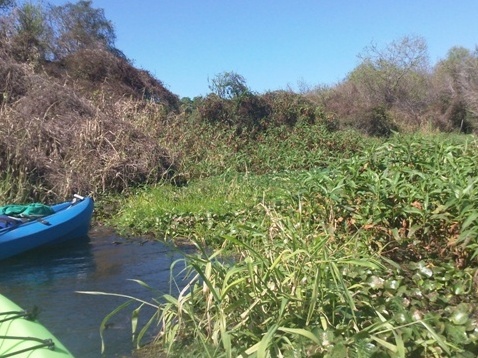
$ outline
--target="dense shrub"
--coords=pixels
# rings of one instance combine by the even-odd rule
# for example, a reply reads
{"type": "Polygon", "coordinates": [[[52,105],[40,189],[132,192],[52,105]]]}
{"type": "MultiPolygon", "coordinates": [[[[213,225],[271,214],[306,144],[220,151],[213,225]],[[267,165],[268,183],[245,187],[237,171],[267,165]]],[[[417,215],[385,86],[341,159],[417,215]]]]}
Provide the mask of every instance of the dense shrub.
{"type": "MultiPolygon", "coordinates": [[[[0,180],[11,183],[8,189],[1,191],[3,199],[31,200],[64,198],[74,192],[100,194],[105,192],[122,191],[130,187],[171,177],[176,167],[171,156],[158,142],[155,135],[160,126],[161,116],[167,115],[168,111],[161,111],[165,106],[155,104],[157,111],[153,112],[157,128],[144,124],[137,108],[147,114],[144,101],[138,102],[142,105],[137,107],[132,99],[125,103],[111,101],[109,92],[103,96],[106,100],[95,103],[84,96],[78,85],[66,86],[55,78],[43,73],[36,73],[34,68],[25,64],[20,64],[8,59],[0,63],[0,75],[3,83],[0,113],[2,120],[2,129],[0,133],[0,180]],[[136,111],[136,115],[130,116],[130,121],[125,120],[131,111],[136,111]]],[[[125,88],[123,83],[115,88],[125,88]]],[[[88,81],[93,88],[95,83],[88,81]]]]}
{"type": "Polygon", "coordinates": [[[45,68],[50,75],[62,78],[66,77],[79,84],[84,88],[85,95],[96,90],[101,86],[108,89],[110,95],[116,99],[120,97],[129,96],[135,99],[142,99],[164,104],[171,109],[179,110],[179,98],[164,87],[160,81],[144,70],[139,70],[132,66],[127,59],[121,57],[116,55],[110,51],[102,49],[85,49],[68,56],[58,62],[49,63],[45,64],[45,68]]]}
{"type": "Polygon", "coordinates": [[[470,133],[478,129],[478,113],[476,104],[476,100],[478,91],[476,72],[478,65],[478,59],[477,55],[466,49],[461,47],[453,47],[448,53],[446,58],[438,62],[434,69],[431,82],[433,94],[433,103],[429,111],[433,113],[435,118],[434,122],[440,130],[451,131],[458,131],[466,133],[470,133]]]}
{"type": "Polygon", "coordinates": [[[266,120],[270,113],[270,108],[266,102],[262,97],[247,92],[239,96],[229,99],[225,99],[221,98],[215,94],[210,94],[198,105],[197,110],[199,115],[199,119],[205,122],[210,123],[224,124],[228,126],[237,128],[238,132],[263,129],[266,120]]]}
{"type": "Polygon", "coordinates": [[[197,108],[200,119],[207,122],[216,123],[223,123],[228,124],[232,123],[232,121],[227,110],[226,105],[226,101],[222,99],[218,96],[214,94],[210,94],[201,101],[197,108]]]}
{"type": "Polygon", "coordinates": [[[26,93],[29,86],[29,79],[26,73],[25,65],[19,64],[14,61],[11,61],[7,59],[0,59],[0,102],[3,104],[12,103],[22,97],[26,93]]]}
{"type": "Polygon", "coordinates": [[[267,102],[260,96],[255,95],[249,92],[247,92],[232,101],[234,117],[241,127],[263,129],[265,126],[265,120],[271,114],[271,109],[267,102]]]}
{"type": "Polygon", "coordinates": [[[382,137],[389,137],[397,128],[392,121],[391,115],[389,111],[384,108],[379,106],[370,109],[361,116],[357,118],[357,123],[356,125],[358,129],[368,135],[382,137]]]}
{"type": "MultiPolygon", "coordinates": [[[[219,123],[237,127],[240,131],[247,130],[261,131],[270,128],[284,126],[293,127],[298,124],[309,124],[322,123],[327,125],[331,129],[337,129],[333,122],[327,122],[327,117],[321,107],[305,96],[289,91],[274,91],[260,95],[246,92],[238,96],[228,99],[222,98],[215,94],[210,94],[199,103],[196,108],[199,115],[200,120],[210,123],[219,123]]],[[[192,101],[187,103],[187,108],[191,111],[192,101]]]]}
{"type": "Polygon", "coordinates": [[[478,62],[476,54],[462,48],[452,48],[446,59],[439,62],[431,72],[429,65],[426,44],[422,38],[405,37],[381,49],[374,45],[368,47],[360,57],[362,61],[343,81],[329,88],[312,91],[307,95],[321,104],[326,114],[337,118],[341,128],[352,127],[357,128],[367,134],[380,135],[388,135],[391,129],[412,132],[423,130],[433,130],[456,131],[471,133],[478,129],[477,95],[478,83],[476,72],[478,62]]]}
{"type": "Polygon", "coordinates": [[[293,126],[299,122],[312,124],[322,119],[323,115],[320,108],[318,107],[306,97],[289,91],[274,91],[263,94],[263,100],[271,107],[269,121],[270,122],[277,126],[284,125],[293,126]]]}

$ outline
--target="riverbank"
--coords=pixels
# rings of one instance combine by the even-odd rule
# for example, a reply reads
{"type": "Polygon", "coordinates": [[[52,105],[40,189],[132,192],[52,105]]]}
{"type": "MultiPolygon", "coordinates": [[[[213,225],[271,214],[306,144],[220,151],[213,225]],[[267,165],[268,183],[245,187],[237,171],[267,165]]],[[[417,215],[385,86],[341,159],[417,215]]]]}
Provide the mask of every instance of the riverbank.
{"type": "Polygon", "coordinates": [[[384,143],[370,145],[361,153],[327,163],[326,169],[279,171],[260,175],[231,173],[190,182],[186,187],[157,186],[149,187],[122,201],[121,210],[114,220],[118,228],[135,233],[156,233],[156,237],[188,237],[204,252],[186,257],[190,271],[189,289],[178,296],[165,298],[157,318],[164,328],[158,336],[157,349],[172,355],[185,349],[198,355],[208,353],[213,356],[262,354],[266,351],[281,355],[293,351],[306,355],[395,354],[399,356],[473,354],[478,350],[478,339],[475,273],[477,268],[475,256],[476,251],[477,185],[478,169],[475,157],[477,142],[473,136],[395,136],[384,143]],[[218,259],[232,254],[238,259],[233,262],[218,259]]]}

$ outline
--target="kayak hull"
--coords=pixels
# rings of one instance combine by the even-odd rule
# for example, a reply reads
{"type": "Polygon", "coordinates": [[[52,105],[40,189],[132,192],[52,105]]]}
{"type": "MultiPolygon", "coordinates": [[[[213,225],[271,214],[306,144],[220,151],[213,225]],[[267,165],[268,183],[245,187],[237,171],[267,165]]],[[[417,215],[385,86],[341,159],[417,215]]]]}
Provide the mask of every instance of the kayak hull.
{"type": "Polygon", "coordinates": [[[0,294],[0,357],[31,358],[72,358],[73,356],[63,344],[46,328],[36,320],[31,320],[24,316],[25,311],[16,304],[4,296],[0,294]]]}
{"type": "Polygon", "coordinates": [[[0,260],[8,258],[36,248],[60,243],[68,240],[72,240],[87,237],[94,206],[93,199],[89,197],[83,198],[57,204],[52,206],[54,213],[50,215],[21,224],[13,228],[0,230],[0,260]]]}

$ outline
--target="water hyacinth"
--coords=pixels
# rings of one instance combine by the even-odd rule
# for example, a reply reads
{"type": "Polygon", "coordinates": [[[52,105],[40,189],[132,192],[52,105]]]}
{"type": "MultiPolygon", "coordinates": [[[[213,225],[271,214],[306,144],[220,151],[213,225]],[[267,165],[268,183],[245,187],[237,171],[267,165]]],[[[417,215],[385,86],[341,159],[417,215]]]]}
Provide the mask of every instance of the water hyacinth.
{"type": "Polygon", "coordinates": [[[475,276],[477,243],[473,218],[478,209],[476,180],[478,169],[474,155],[477,141],[463,142],[431,137],[396,137],[361,154],[329,163],[328,169],[285,171],[261,175],[229,173],[222,176],[206,179],[183,188],[159,187],[149,189],[128,201],[124,214],[118,221],[121,225],[172,237],[186,237],[198,247],[198,254],[184,257],[191,277],[179,297],[164,296],[158,300],[158,319],[161,325],[158,341],[171,354],[187,347],[198,354],[212,356],[315,356],[319,357],[344,356],[468,356],[478,351],[477,316],[475,276]],[[147,211],[161,219],[150,226],[147,211]],[[143,214],[146,220],[137,220],[143,214]]]}

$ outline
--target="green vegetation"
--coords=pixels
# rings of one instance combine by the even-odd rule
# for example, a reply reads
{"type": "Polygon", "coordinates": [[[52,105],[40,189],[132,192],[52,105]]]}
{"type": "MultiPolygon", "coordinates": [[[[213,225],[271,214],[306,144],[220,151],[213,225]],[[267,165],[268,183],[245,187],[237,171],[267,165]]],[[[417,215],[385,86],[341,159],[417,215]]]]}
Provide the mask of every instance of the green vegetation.
{"type": "Polygon", "coordinates": [[[93,8],[91,0],[57,6],[29,2],[15,6],[14,1],[3,1],[0,26],[0,112],[3,127],[0,133],[0,179],[5,201],[58,201],[76,192],[93,195],[97,199],[113,194],[129,193],[139,186],[167,182],[182,185],[189,181],[230,171],[261,173],[286,169],[301,170],[324,166],[339,151],[353,152],[360,149],[358,133],[385,139],[394,133],[437,132],[473,133],[477,131],[478,54],[463,48],[452,48],[444,59],[433,66],[429,65],[426,42],[422,38],[406,36],[381,49],[371,44],[360,56],[362,62],[338,84],[305,89],[301,94],[284,90],[256,93],[249,88],[244,77],[233,71],[219,73],[210,80],[211,93],[203,97],[179,99],[146,71],[137,69],[114,44],[115,34],[112,24],[105,18],[103,10],[93,8]],[[285,140],[291,143],[281,148],[269,142],[285,140]],[[269,148],[280,151],[281,155],[270,155],[269,148]],[[257,161],[249,164],[251,154],[257,161]],[[308,155],[319,150],[321,155],[308,155]],[[217,150],[207,150],[212,144],[217,150]]]}
{"type": "Polygon", "coordinates": [[[420,38],[406,36],[381,49],[371,44],[361,55],[362,63],[336,86],[309,88],[301,93],[275,91],[259,94],[249,89],[243,76],[231,71],[216,75],[210,82],[211,93],[204,97],[179,99],[146,71],[138,70],[114,44],[115,34],[111,23],[88,0],[62,6],[27,3],[15,7],[14,1],[0,1],[0,118],[0,196],[4,201],[57,200],[78,192],[96,197],[97,218],[128,234],[147,235],[174,243],[192,242],[198,253],[184,257],[187,282],[175,282],[180,294],[158,293],[145,282],[136,281],[155,296],[150,303],[120,294],[127,301],[104,319],[102,330],[113,315],[128,305],[138,303],[132,318],[134,338],[140,345],[148,329],[158,327],[157,339],[149,348],[154,354],[178,355],[186,349],[191,355],[217,357],[249,356],[258,357],[475,357],[478,353],[478,264],[478,170],[476,133],[478,129],[478,52],[455,47],[433,67],[428,62],[426,43],[420,38]],[[146,305],[158,308],[148,322],[137,322],[138,312],[146,305]]]}
{"type": "MultiPolygon", "coordinates": [[[[478,168],[475,155],[478,143],[474,137],[433,135],[395,136],[386,141],[364,140],[362,151],[346,157],[330,155],[321,168],[302,170],[280,166],[280,170],[259,174],[230,172],[194,181],[183,187],[163,185],[145,189],[126,199],[114,223],[128,232],[152,233],[165,239],[188,238],[198,247],[199,253],[184,257],[190,281],[176,283],[183,288],[179,296],[158,295],[156,320],[162,328],[157,339],[158,348],[174,356],[186,348],[197,355],[222,356],[350,356],[371,357],[474,356],[478,351],[476,260],[478,249],[476,221],[478,217],[477,188],[478,168]]],[[[270,157],[276,148],[270,145],[270,157]]],[[[248,157],[251,164],[258,158],[248,157]]]]}

